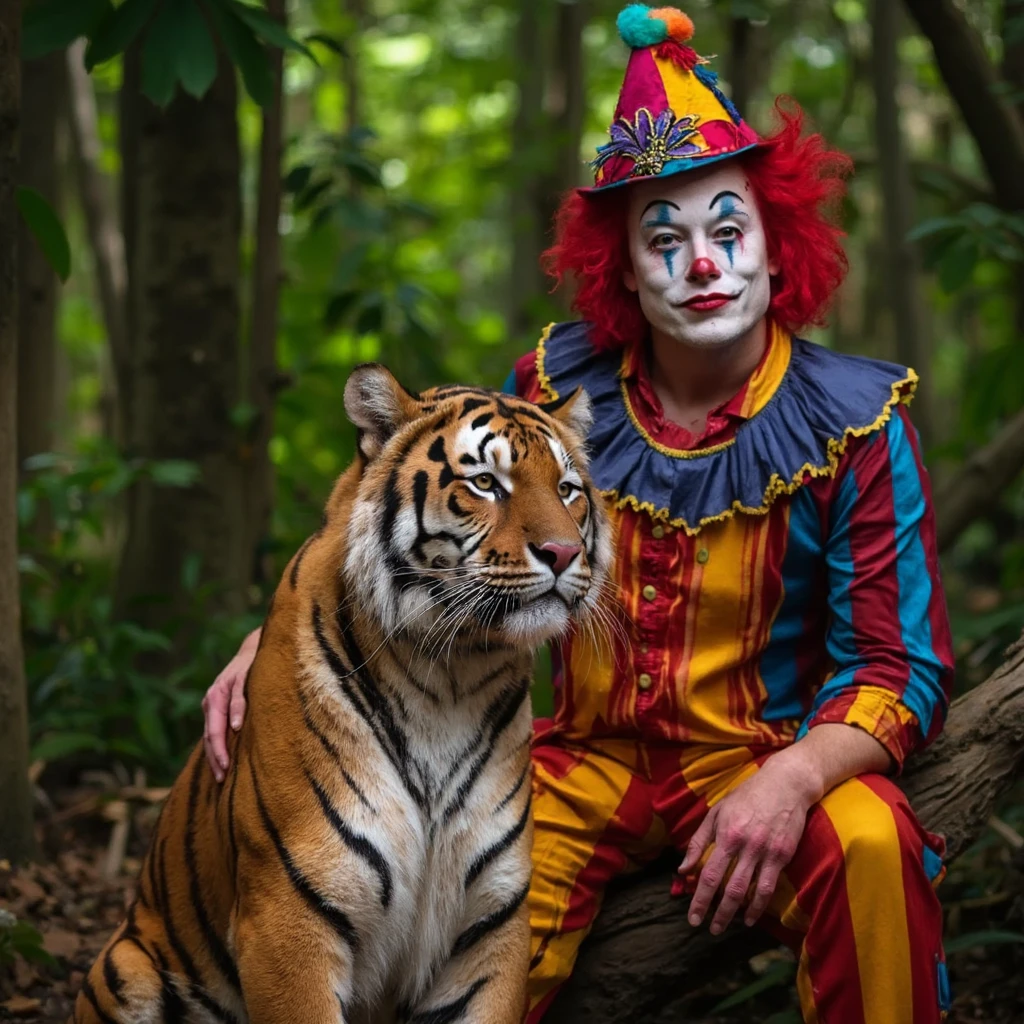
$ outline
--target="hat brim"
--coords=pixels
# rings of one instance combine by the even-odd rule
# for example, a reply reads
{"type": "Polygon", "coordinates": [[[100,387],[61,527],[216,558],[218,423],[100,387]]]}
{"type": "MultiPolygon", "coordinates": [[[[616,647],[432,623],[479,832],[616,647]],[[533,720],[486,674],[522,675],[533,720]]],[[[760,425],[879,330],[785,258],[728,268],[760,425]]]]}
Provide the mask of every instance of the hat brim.
{"type": "Polygon", "coordinates": [[[715,155],[702,156],[697,158],[684,158],[668,161],[659,174],[630,177],[606,184],[591,186],[579,187],[575,190],[581,195],[593,195],[636,183],[654,181],[710,166],[751,151],[764,144],[762,140],[745,146],[715,155]]]}

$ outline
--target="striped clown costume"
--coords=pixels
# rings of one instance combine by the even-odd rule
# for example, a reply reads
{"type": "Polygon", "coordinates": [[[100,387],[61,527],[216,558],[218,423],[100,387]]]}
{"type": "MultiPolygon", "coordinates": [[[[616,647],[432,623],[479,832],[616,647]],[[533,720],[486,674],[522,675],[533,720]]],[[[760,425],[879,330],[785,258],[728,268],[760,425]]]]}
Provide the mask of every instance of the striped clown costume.
{"type": "MultiPolygon", "coordinates": [[[[768,344],[760,363],[736,395],[711,412],[699,437],[667,420],[651,380],[642,337],[616,347],[596,344],[591,322],[549,325],[535,350],[519,360],[504,389],[535,401],[554,401],[583,385],[594,406],[591,473],[611,512],[617,560],[614,578],[623,629],[613,637],[570,636],[555,653],[555,709],[551,720],[537,720],[533,755],[535,833],[530,908],[532,944],[528,1021],[540,1021],[570,973],[610,881],[673,848],[682,852],[710,807],[756,773],[767,758],[824,722],[861,728],[885,746],[896,775],[909,755],[941,731],[952,678],[951,641],[939,573],[928,481],[907,409],[917,381],[912,369],[835,353],[799,338],[769,315],[768,344]]],[[[941,839],[924,831],[891,777],[865,774],[838,785],[810,812],[802,839],[760,924],[796,951],[803,1019],[831,1024],[932,1024],[950,1005],[935,886],[943,873],[941,839]]],[[[620,14],[619,29],[632,52],[609,143],[599,151],[594,193],[735,156],[760,144],[686,42],[693,27],[681,12],[633,5],[620,14]]]]}

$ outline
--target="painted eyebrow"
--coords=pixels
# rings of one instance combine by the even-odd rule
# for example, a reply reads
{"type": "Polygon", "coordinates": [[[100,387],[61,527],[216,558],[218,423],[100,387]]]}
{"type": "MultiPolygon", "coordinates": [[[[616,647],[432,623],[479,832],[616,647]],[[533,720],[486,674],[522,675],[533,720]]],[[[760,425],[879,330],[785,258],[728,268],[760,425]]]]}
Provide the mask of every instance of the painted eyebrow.
{"type": "Polygon", "coordinates": [[[731,197],[742,203],[744,201],[741,196],[732,191],[727,190],[719,193],[713,198],[709,205],[709,209],[713,209],[718,202],[724,198],[731,197]]]}
{"type": "Polygon", "coordinates": [[[648,203],[639,216],[643,218],[651,207],[656,206],[670,206],[679,212],[680,208],[678,205],[671,201],[663,199],[656,199],[648,203]]]}

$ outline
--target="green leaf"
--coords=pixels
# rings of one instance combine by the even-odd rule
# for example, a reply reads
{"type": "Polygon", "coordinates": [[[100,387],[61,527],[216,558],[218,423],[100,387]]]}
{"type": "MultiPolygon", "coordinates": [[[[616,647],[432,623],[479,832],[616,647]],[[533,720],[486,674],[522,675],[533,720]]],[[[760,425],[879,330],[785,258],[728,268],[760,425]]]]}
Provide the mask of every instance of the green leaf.
{"type": "Polygon", "coordinates": [[[160,9],[147,34],[142,54],[141,85],[142,91],[153,103],[162,108],[167,106],[174,97],[178,79],[178,56],[181,46],[179,34],[179,20],[175,2],[168,0],[160,9]]]}
{"type": "Polygon", "coordinates": [[[796,974],[796,965],[791,962],[784,961],[772,965],[760,978],[724,999],[711,1009],[710,1014],[714,1015],[723,1011],[743,1004],[762,992],[790,984],[796,974]]]}
{"type": "Polygon", "coordinates": [[[207,5],[208,12],[233,64],[239,69],[250,97],[261,107],[269,106],[274,96],[274,81],[267,53],[248,26],[235,16],[233,8],[218,0],[207,5]]]}
{"type": "Polygon", "coordinates": [[[980,251],[977,241],[968,235],[957,241],[944,255],[939,266],[939,285],[948,295],[969,282],[980,257],[980,251]]]}
{"type": "Polygon", "coordinates": [[[217,57],[215,47],[201,12],[194,0],[175,0],[177,41],[176,46],[176,72],[185,92],[198,99],[204,96],[217,76],[217,57]]]}
{"type": "Polygon", "coordinates": [[[18,208],[28,227],[40,246],[49,264],[63,282],[68,279],[71,269],[71,256],[69,243],[63,226],[55,211],[41,194],[34,189],[22,186],[17,188],[15,197],[18,208]]]}
{"type": "Polygon", "coordinates": [[[96,25],[113,11],[111,0],[76,0],[70,3],[66,0],[46,0],[28,7],[23,20],[21,50],[23,59],[30,60],[67,47],[79,37],[91,35],[96,25]]]}
{"type": "Polygon", "coordinates": [[[101,740],[91,733],[68,732],[50,734],[31,747],[31,760],[55,761],[83,752],[102,752],[103,746],[101,740]]]}
{"type": "Polygon", "coordinates": [[[292,168],[285,177],[283,184],[284,190],[290,194],[294,194],[300,192],[308,185],[313,169],[312,165],[308,164],[300,164],[292,168]]]}
{"type": "Polygon", "coordinates": [[[287,49],[302,53],[315,63],[319,63],[309,48],[291,36],[283,25],[264,10],[235,0],[229,0],[231,10],[257,35],[266,42],[281,49],[287,49]]]}
{"type": "Polygon", "coordinates": [[[935,235],[963,229],[963,222],[958,218],[947,216],[933,217],[917,225],[909,231],[906,237],[909,242],[919,241],[935,235]]]}
{"type": "Polygon", "coordinates": [[[120,6],[110,12],[96,28],[91,37],[84,58],[86,68],[90,71],[97,65],[111,59],[126,50],[153,15],[160,0],[126,0],[120,6]]]}
{"type": "Polygon", "coordinates": [[[150,476],[154,483],[162,486],[181,487],[189,487],[199,478],[200,472],[199,468],[195,463],[184,460],[164,460],[153,463],[149,468],[150,476]]]}
{"type": "Polygon", "coordinates": [[[338,55],[344,57],[348,56],[348,50],[345,44],[341,41],[325,33],[314,33],[305,37],[305,43],[317,43],[324,46],[338,55]]]}
{"type": "Polygon", "coordinates": [[[964,934],[945,942],[944,947],[947,954],[959,952],[966,949],[989,945],[1024,944],[1024,934],[1006,931],[992,930],[986,930],[964,934]]]}

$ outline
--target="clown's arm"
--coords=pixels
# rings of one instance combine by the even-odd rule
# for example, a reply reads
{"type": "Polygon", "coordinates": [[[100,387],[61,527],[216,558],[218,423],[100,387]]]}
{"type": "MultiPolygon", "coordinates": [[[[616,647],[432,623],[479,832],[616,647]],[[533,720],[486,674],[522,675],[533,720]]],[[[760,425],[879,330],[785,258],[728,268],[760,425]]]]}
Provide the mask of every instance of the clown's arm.
{"type": "Polygon", "coordinates": [[[818,694],[794,744],[769,757],[760,771],[713,807],[690,842],[679,873],[690,873],[713,842],[716,847],[704,866],[689,910],[691,923],[699,924],[727,875],[723,897],[711,925],[715,934],[725,927],[755,882],[754,896],[744,916],[751,925],[769,903],[780,873],[797,850],[809,809],[834,787],[856,775],[900,770],[908,753],[932,740],[941,729],[949,699],[953,664],[951,641],[940,579],[929,488],[915,433],[903,406],[897,406],[885,429],[859,443],[841,465],[831,508],[826,558],[831,622],[826,643],[836,670],[818,694]]]}

